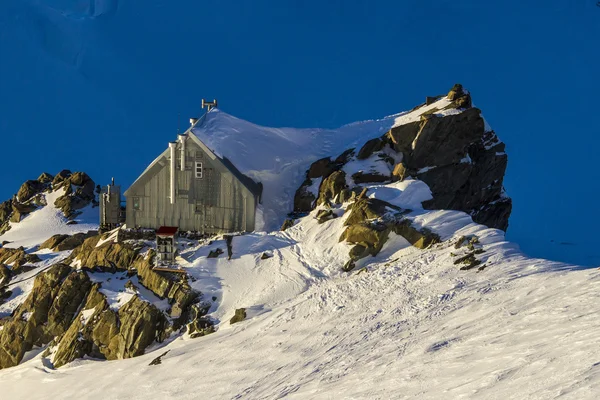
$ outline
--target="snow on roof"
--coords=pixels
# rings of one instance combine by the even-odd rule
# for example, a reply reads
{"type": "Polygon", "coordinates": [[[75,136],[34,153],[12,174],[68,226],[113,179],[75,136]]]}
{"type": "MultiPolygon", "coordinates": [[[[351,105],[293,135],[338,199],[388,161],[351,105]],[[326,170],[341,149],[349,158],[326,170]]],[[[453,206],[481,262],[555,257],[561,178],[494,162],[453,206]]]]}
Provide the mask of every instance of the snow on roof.
{"type": "Polygon", "coordinates": [[[257,226],[257,230],[273,230],[278,228],[287,214],[293,210],[293,200],[295,192],[305,179],[305,172],[313,161],[326,157],[335,157],[348,148],[358,148],[370,139],[381,136],[392,127],[419,120],[420,114],[436,107],[440,110],[451,102],[444,97],[433,104],[411,111],[373,120],[352,123],[336,129],[325,129],[313,128],[305,129],[264,127],[235,117],[215,108],[206,114],[190,131],[218,156],[227,158],[244,174],[263,185],[262,206],[264,226],[257,226]]]}

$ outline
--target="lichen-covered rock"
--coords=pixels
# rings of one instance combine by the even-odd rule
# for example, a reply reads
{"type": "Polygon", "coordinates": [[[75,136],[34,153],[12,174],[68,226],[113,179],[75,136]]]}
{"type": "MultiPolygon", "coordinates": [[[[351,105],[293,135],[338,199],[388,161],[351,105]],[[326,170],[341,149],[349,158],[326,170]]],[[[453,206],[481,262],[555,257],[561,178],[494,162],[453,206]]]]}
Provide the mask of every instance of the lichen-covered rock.
{"type": "Polygon", "coordinates": [[[132,265],[138,256],[139,250],[126,243],[117,243],[109,241],[98,246],[102,236],[96,235],[84,240],[82,244],[74,250],[65,262],[70,264],[75,263],[83,268],[90,269],[99,268],[107,270],[128,270],[132,265]]]}
{"type": "Polygon", "coordinates": [[[44,184],[52,182],[54,178],[51,174],[44,172],[38,177],[37,181],[44,184]]]}
{"type": "Polygon", "coordinates": [[[57,208],[61,209],[66,217],[71,219],[77,215],[81,209],[95,201],[95,183],[88,175],[82,172],[76,172],[72,174],[66,173],[62,176],[64,171],[55,177],[53,184],[53,189],[56,190],[63,188],[65,192],[63,195],[56,199],[54,204],[57,208]]]}
{"type": "Polygon", "coordinates": [[[10,269],[5,265],[0,263],[0,288],[2,288],[7,285],[12,277],[12,274],[10,269]]]}
{"type": "Polygon", "coordinates": [[[396,222],[391,226],[393,232],[405,238],[412,245],[420,249],[425,249],[432,245],[441,241],[440,237],[436,234],[427,229],[416,229],[408,219],[403,219],[396,222]]]}
{"type": "Polygon", "coordinates": [[[18,307],[0,332],[0,369],[18,365],[26,351],[31,350],[34,345],[41,346],[49,342],[53,337],[48,326],[48,316],[63,281],[72,270],[68,265],[58,264],[35,278],[33,289],[24,302],[18,307]]]}
{"type": "Polygon", "coordinates": [[[320,187],[319,192],[319,196],[317,201],[317,205],[328,204],[332,200],[336,198],[344,189],[347,189],[346,176],[343,171],[334,171],[330,176],[323,180],[320,187]]]}
{"type": "Polygon", "coordinates": [[[54,235],[42,243],[39,248],[42,249],[54,249],[56,246],[69,237],[69,235],[65,234],[56,234],[58,235],[54,235]]]}
{"type": "Polygon", "coordinates": [[[239,308],[241,309],[236,309],[235,312],[234,316],[230,319],[230,324],[234,324],[242,321],[246,319],[247,316],[245,308],[239,308]]]}
{"type": "Polygon", "coordinates": [[[389,236],[390,228],[385,223],[377,222],[371,222],[369,223],[363,223],[351,225],[345,229],[340,238],[340,242],[345,240],[350,243],[358,244],[368,249],[369,254],[374,256],[378,254],[389,236]]]}
{"type": "Polygon", "coordinates": [[[337,215],[332,211],[334,210],[319,210],[317,213],[316,218],[318,223],[321,224],[332,219],[337,218],[337,215]]]}
{"type": "Polygon", "coordinates": [[[29,180],[22,184],[17,194],[17,198],[19,202],[23,203],[27,201],[37,194],[41,192],[46,189],[46,185],[36,180],[29,180]]]}
{"type": "Polygon", "coordinates": [[[190,287],[186,278],[182,278],[171,274],[152,270],[154,254],[153,250],[145,257],[138,257],[133,266],[137,272],[140,284],[150,290],[160,298],[167,298],[171,306],[170,316],[175,320],[176,329],[182,323],[185,318],[185,311],[199,298],[201,294],[190,287]]]}

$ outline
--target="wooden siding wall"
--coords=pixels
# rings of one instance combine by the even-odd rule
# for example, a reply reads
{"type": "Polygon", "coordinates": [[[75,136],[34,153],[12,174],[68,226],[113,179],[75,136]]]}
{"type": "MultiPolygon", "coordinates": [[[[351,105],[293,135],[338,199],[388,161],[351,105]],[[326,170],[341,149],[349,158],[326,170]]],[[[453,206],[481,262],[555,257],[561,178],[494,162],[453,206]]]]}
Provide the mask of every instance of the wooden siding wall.
{"type": "Polygon", "coordinates": [[[213,160],[195,143],[189,138],[186,143],[186,171],[180,171],[180,148],[176,153],[177,158],[176,167],[176,203],[171,205],[169,197],[170,179],[170,155],[164,156],[159,165],[150,169],[139,183],[130,189],[126,201],[127,211],[126,222],[128,227],[155,228],[162,226],[176,226],[183,231],[197,231],[211,234],[218,233],[254,230],[255,218],[255,197],[238,179],[217,160],[213,160]],[[195,162],[203,162],[203,178],[195,178],[195,162]],[[140,197],[140,210],[134,210],[133,197],[140,197]]]}

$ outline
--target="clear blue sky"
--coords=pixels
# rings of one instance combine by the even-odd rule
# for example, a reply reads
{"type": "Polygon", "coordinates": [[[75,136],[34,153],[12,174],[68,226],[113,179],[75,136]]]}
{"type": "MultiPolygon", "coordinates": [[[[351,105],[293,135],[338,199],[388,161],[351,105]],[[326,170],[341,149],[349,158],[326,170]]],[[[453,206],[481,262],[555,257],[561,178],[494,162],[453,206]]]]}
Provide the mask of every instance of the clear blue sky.
{"type": "Polygon", "coordinates": [[[507,145],[509,164],[505,185],[514,202],[508,237],[530,255],[600,266],[599,169],[597,165],[600,129],[597,99],[600,93],[600,9],[593,0],[507,1],[314,1],[80,0],[4,0],[0,2],[0,141],[3,150],[0,162],[0,200],[9,198],[24,180],[36,178],[43,170],[54,174],[62,168],[87,171],[98,183],[107,183],[112,175],[126,187],[175,136],[179,112],[182,127],[200,111],[200,99],[216,97],[225,112],[263,125],[305,127],[335,127],[352,121],[376,118],[408,109],[423,101],[425,96],[443,93],[458,81],[471,91],[476,105],[507,145]]]}

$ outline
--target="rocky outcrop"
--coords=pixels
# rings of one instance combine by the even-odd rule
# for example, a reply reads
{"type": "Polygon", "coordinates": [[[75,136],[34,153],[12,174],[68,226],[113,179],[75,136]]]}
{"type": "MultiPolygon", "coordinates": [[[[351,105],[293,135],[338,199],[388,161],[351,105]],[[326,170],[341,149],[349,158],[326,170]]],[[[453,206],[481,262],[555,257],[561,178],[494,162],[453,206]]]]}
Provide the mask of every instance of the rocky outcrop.
{"type": "Polygon", "coordinates": [[[99,233],[96,231],[89,231],[86,233],[79,233],[72,235],[67,235],[61,234],[55,235],[50,238],[44,242],[40,245],[40,249],[50,249],[54,251],[61,251],[72,250],[78,247],[83,244],[86,239],[97,235],[99,233]]]}
{"type": "Polygon", "coordinates": [[[76,172],[70,175],[65,171],[55,177],[53,184],[53,191],[62,188],[66,191],[61,197],[57,198],[54,204],[57,208],[61,209],[67,218],[72,219],[78,215],[80,210],[92,203],[95,199],[95,183],[88,175],[82,172],[76,172]]]}
{"type": "Polygon", "coordinates": [[[387,134],[395,149],[403,153],[403,161],[395,166],[393,174],[396,179],[403,180],[410,175],[427,183],[433,193],[433,199],[422,204],[426,209],[450,209],[464,211],[472,215],[474,221],[496,228],[507,230],[511,207],[511,200],[504,194],[502,184],[507,162],[504,146],[492,131],[485,131],[485,124],[479,109],[472,108],[470,95],[459,85],[454,85],[447,98],[454,101],[451,107],[466,109],[460,113],[442,116],[431,112],[420,121],[391,129],[387,134]]]}
{"type": "Polygon", "coordinates": [[[12,277],[12,274],[10,269],[5,265],[1,263],[0,264],[0,289],[6,286],[9,282],[12,277]]]}
{"type": "Polygon", "coordinates": [[[319,191],[319,196],[317,200],[317,205],[329,204],[329,201],[334,200],[343,190],[347,189],[346,176],[343,171],[335,171],[330,175],[322,181],[319,191]]]}
{"type": "Polygon", "coordinates": [[[385,173],[385,168],[367,169],[352,173],[352,182],[358,186],[370,183],[380,183],[392,180],[401,181],[410,177],[421,180],[427,184],[432,192],[433,198],[423,203],[425,209],[452,209],[469,213],[474,221],[495,228],[506,230],[513,203],[503,190],[503,179],[507,164],[507,157],[504,151],[504,145],[492,131],[487,130],[479,109],[473,108],[470,94],[458,83],[450,91],[446,98],[452,102],[444,109],[457,109],[461,112],[444,113],[440,108],[430,108],[422,113],[419,120],[391,128],[382,138],[374,138],[366,142],[356,155],[352,148],[334,161],[322,159],[314,163],[308,171],[304,189],[312,184],[310,177],[324,177],[317,196],[301,190],[297,193],[299,208],[306,212],[312,210],[316,205],[327,204],[341,194],[337,202],[348,201],[343,193],[354,188],[344,187],[348,180],[342,177],[344,165],[352,159],[366,160],[377,155],[381,162],[392,162],[389,175],[385,173]]]}
{"type": "Polygon", "coordinates": [[[165,334],[168,324],[167,320],[155,306],[135,296],[117,311],[110,309],[104,297],[99,293],[97,284],[90,290],[86,301],[78,315],[64,335],[58,340],[56,352],[53,356],[53,364],[57,368],[86,355],[98,358],[111,360],[129,358],[144,354],[145,349],[155,341],[162,342],[165,338],[165,334]]]}
{"type": "Polygon", "coordinates": [[[109,240],[105,243],[99,243],[104,236],[96,235],[85,239],[81,245],[74,250],[65,262],[71,264],[76,264],[82,268],[91,269],[98,269],[110,271],[123,270],[128,270],[137,258],[140,249],[135,249],[131,244],[116,242],[109,240]]]}
{"type": "Polygon", "coordinates": [[[33,254],[28,254],[23,247],[20,247],[15,249],[11,248],[0,248],[0,263],[12,265],[11,270],[12,275],[16,275],[20,273],[25,272],[25,266],[33,264],[42,261],[37,255],[33,254]]]}
{"type": "Polygon", "coordinates": [[[186,316],[185,312],[189,309],[189,307],[199,299],[200,293],[192,289],[189,285],[187,279],[177,275],[152,270],[154,252],[151,250],[145,258],[140,256],[132,266],[137,272],[140,283],[159,297],[163,299],[168,299],[171,306],[169,313],[171,318],[175,320],[175,327],[177,328],[185,322],[186,316]]]}

